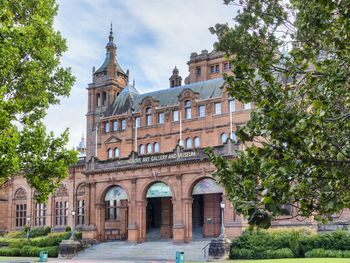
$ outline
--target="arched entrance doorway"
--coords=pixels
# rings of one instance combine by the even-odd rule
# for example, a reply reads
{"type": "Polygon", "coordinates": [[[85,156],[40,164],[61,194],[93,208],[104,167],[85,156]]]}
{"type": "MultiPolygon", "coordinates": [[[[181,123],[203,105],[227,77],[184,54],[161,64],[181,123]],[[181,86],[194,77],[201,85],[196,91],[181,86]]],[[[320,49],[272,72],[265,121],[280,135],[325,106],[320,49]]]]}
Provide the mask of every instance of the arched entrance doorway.
{"type": "Polygon", "coordinates": [[[216,237],[220,235],[221,221],[221,214],[220,203],[222,199],[222,189],[213,179],[209,178],[204,178],[197,182],[193,188],[192,193],[193,198],[192,211],[192,235],[194,239],[198,238],[207,237],[216,237]]]}
{"type": "Polygon", "coordinates": [[[146,196],[147,200],[146,217],[146,239],[149,241],[163,239],[172,238],[173,234],[172,231],[173,219],[173,215],[172,194],[171,190],[168,185],[162,182],[158,182],[151,185],[147,192],[146,196]]]}
{"type": "Polygon", "coordinates": [[[128,200],[127,195],[123,188],[119,186],[114,186],[108,190],[105,196],[105,240],[126,240],[127,238],[128,212],[128,200]]]}

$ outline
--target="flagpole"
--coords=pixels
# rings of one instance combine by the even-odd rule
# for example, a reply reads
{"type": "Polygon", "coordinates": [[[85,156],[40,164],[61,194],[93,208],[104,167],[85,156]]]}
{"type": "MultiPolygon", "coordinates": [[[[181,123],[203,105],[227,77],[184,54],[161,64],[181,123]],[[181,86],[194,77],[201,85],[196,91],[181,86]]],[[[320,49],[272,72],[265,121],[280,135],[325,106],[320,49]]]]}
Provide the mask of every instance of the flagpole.
{"type": "Polygon", "coordinates": [[[180,144],[179,142],[180,146],[183,146],[182,143],[183,145],[182,140],[182,123],[181,110],[180,111],[180,144]]]}
{"type": "Polygon", "coordinates": [[[98,136],[97,135],[98,131],[98,127],[96,125],[95,134],[95,156],[97,159],[97,140],[98,136]]]}
{"type": "Polygon", "coordinates": [[[137,132],[138,132],[137,127],[137,120],[136,118],[135,132],[135,152],[137,152],[137,135],[138,137],[137,132]]]}
{"type": "Polygon", "coordinates": [[[233,136],[232,131],[233,133],[232,120],[232,112],[230,108],[230,139],[233,140],[233,136]]]}

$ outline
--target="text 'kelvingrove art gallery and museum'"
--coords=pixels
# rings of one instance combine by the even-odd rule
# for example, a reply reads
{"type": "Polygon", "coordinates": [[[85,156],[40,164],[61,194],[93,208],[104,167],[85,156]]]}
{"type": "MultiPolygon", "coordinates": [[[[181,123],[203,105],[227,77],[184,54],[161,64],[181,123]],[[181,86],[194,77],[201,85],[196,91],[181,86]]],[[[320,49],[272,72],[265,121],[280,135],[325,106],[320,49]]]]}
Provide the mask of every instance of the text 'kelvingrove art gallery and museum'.
{"type": "MultiPolygon", "coordinates": [[[[117,47],[110,31],[104,63],[97,69],[93,68],[92,83],[88,84],[88,100],[86,144],[83,138],[78,147],[79,161],[69,169],[69,177],[64,180],[55,195],[51,196],[46,204],[37,204],[33,198],[33,191],[22,176],[16,176],[0,190],[0,231],[23,229],[29,215],[31,228],[41,226],[51,226],[53,231],[64,231],[66,226],[72,226],[71,210],[75,211],[76,229],[83,232],[83,239],[114,240],[126,240],[134,242],[143,242],[154,239],[171,239],[175,242],[188,242],[200,237],[216,237],[220,235],[221,223],[221,202],[225,205],[223,219],[226,238],[238,236],[248,225],[242,216],[236,214],[230,202],[226,199],[224,189],[211,177],[216,168],[206,157],[203,149],[207,146],[213,147],[215,152],[229,159],[235,158],[235,149],[244,149],[235,135],[236,126],[244,125],[250,116],[250,109],[255,106],[236,101],[227,94],[226,87],[222,74],[231,70],[232,66],[221,53],[203,50],[200,54],[192,53],[188,62],[189,74],[182,86],[182,79],[176,66],[170,78],[170,87],[147,93],[140,93],[129,80],[129,72],[122,69],[116,58],[117,47]]],[[[274,220],[272,226],[306,226],[315,227],[314,220],[296,218],[287,220],[274,220]]],[[[344,221],[350,217],[346,211],[339,215],[335,215],[335,221],[344,221]]]]}

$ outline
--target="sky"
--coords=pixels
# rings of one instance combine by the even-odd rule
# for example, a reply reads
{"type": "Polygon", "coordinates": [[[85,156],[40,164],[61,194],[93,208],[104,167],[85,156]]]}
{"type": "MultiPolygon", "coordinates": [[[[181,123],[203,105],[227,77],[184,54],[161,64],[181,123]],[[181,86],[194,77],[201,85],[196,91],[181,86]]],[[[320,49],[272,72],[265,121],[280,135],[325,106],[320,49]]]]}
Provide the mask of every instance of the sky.
{"type": "Polygon", "coordinates": [[[211,51],[217,38],[209,32],[208,28],[218,23],[228,23],[233,26],[234,7],[224,5],[222,0],[57,0],[59,8],[54,27],[66,38],[68,50],[61,59],[62,66],[71,68],[76,80],[69,98],[62,98],[60,105],[51,106],[44,121],[48,131],[53,131],[57,136],[69,127],[70,135],[68,148],[76,147],[80,141],[83,133],[86,139],[87,86],[92,80],[92,66],[98,68],[104,61],[111,21],[113,25],[114,40],[117,46],[117,60],[124,71],[130,70],[130,81],[135,80],[136,87],[140,93],[169,88],[169,79],[175,66],[178,68],[183,80],[188,76],[188,61],[192,52],[200,53],[204,49],[211,51]]]}

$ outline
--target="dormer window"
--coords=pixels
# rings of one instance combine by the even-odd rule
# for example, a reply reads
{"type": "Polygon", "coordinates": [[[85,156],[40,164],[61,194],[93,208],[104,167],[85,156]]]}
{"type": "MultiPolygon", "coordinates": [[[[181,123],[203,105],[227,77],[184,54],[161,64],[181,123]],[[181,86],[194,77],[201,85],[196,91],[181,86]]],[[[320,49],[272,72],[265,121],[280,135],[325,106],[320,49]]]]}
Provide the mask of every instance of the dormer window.
{"type": "Polygon", "coordinates": [[[135,120],[135,124],[138,129],[140,126],[140,117],[136,117],[135,120]]]}
{"type": "Polygon", "coordinates": [[[124,118],[122,121],[122,130],[125,130],[126,128],[126,121],[124,118]]]}
{"type": "Polygon", "coordinates": [[[191,119],[191,101],[189,100],[188,99],[185,103],[185,118],[187,119],[191,119]]]}
{"type": "Polygon", "coordinates": [[[146,111],[146,125],[152,125],[152,117],[151,112],[152,114],[151,108],[147,108],[146,111]]]}
{"type": "Polygon", "coordinates": [[[114,121],[113,124],[113,131],[117,131],[118,129],[118,121],[114,121]]]}
{"type": "Polygon", "coordinates": [[[159,124],[163,124],[164,122],[164,112],[163,114],[162,112],[158,114],[158,122],[159,124]]]}
{"type": "Polygon", "coordinates": [[[105,132],[108,133],[109,131],[109,122],[106,122],[105,125],[105,132]]]}
{"type": "Polygon", "coordinates": [[[175,121],[179,121],[179,119],[178,110],[174,110],[173,113],[173,119],[174,123],[175,121]]]}

